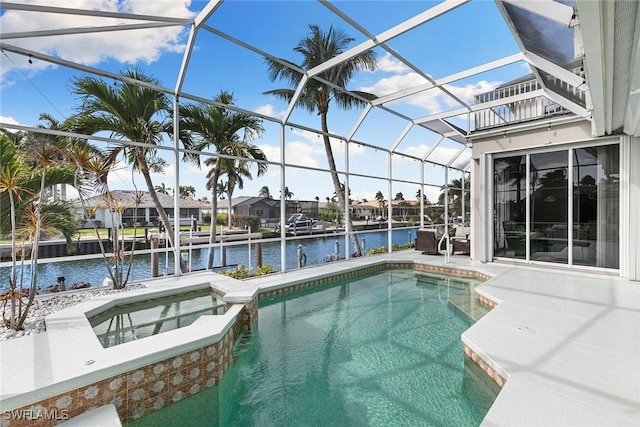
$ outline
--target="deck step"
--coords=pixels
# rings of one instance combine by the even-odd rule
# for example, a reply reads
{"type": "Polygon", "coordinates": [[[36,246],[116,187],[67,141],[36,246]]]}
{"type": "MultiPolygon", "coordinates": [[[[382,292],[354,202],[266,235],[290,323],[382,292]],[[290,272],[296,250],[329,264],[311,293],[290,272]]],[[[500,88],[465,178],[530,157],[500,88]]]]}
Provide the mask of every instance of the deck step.
{"type": "Polygon", "coordinates": [[[490,311],[490,308],[480,302],[475,298],[475,294],[470,295],[468,292],[462,292],[450,298],[448,302],[452,306],[460,313],[466,316],[470,321],[475,322],[479,320],[490,311]]]}

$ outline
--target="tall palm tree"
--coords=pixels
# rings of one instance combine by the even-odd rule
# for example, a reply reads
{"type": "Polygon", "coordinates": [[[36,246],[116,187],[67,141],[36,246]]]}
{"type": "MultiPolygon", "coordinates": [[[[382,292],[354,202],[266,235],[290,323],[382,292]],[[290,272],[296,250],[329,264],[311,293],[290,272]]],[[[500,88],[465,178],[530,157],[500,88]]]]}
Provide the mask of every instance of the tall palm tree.
{"type": "Polygon", "coordinates": [[[196,190],[194,186],[188,185],[190,186],[179,186],[179,194],[181,198],[183,198],[194,197],[196,193],[196,190]]]}
{"type": "MultiPolygon", "coordinates": [[[[200,103],[180,105],[180,115],[182,119],[181,128],[190,134],[185,144],[189,148],[195,151],[204,151],[213,147],[217,153],[251,159],[266,160],[264,153],[256,146],[249,143],[254,138],[261,135],[264,131],[261,120],[257,117],[238,112],[215,105],[200,103]]],[[[211,157],[204,162],[210,169],[207,175],[207,189],[212,191],[211,209],[212,215],[212,225],[210,230],[209,241],[210,250],[208,264],[209,269],[213,267],[213,245],[215,241],[215,222],[218,196],[217,185],[221,175],[235,169],[237,159],[219,157],[211,157]]],[[[220,104],[233,105],[235,100],[231,92],[222,91],[212,100],[220,104]]],[[[201,167],[200,154],[189,154],[188,157],[196,166],[201,167]]],[[[257,163],[258,175],[263,175],[266,171],[267,163],[257,163]]]]}
{"type": "Polygon", "coordinates": [[[7,193],[9,200],[11,231],[11,245],[12,265],[9,280],[9,289],[11,301],[11,315],[9,326],[12,330],[16,328],[16,317],[17,299],[21,296],[16,292],[17,284],[17,267],[16,232],[17,228],[16,203],[22,200],[22,193],[29,190],[21,187],[27,175],[27,171],[16,159],[16,149],[13,143],[6,137],[3,134],[0,138],[0,158],[1,162],[0,173],[0,197],[7,193]]]}
{"type": "Polygon", "coordinates": [[[268,187],[269,186],[264,186],[260,189],[259,194],[259,196],[264,197],[271,197],[270,191],[268,187]]]}
{"type": "Polygon", "coordinates": [[[285,186],[284,191],[284,198],[288,200],[290,200],[294,195],[294,193],[289,190],[287,186],[285,186]]]}
{"type": "MultiPolygon", "coordinates": [[[[78,132],[90,135],[103,131],[111,132],[112,137],[147,144],[145,147],[131,146],[124,143],[111,149],[110,156],[122,155],[124,159],[135,170],[141,173],[146,184],[147,190],[165,230],[170,244],[175,247],[173,228],[164,209],[161,204],[150,176],[151,172],[161,172],[166,162],[159,158],[154,147],[161,144],[163,134],[170,129],[167,118],[170,111],[170,103],[165,94],[146,87],[126,82],[115,85],[91,76],[72,79],[73,93],[81,96],[82,103],[78,108],[78,113],[75,119],[78,132]]],[[[157,86],[161,86],[159,80],[154,77],[145,75],[141,70],[133,68],[120,73],[126,78],[157,86]]]]}
{"type": "Polygon", "coordinates": [[[108,184],[108,176],[114,165],[116,158],[108,156],[97,148],[88,144],[82,145],[73,144],[69,149],[70,157],[76,168],[74,185],[78,192],[79,200],[86,216],[93,227],[106,269],[113,283],[114,288],[123,288],[126,284],[126,278],[116,272],[113,267],[119,268],[121,264],[117,258],[120,255],[125,255],[119,247],[119,240],[114,237],[112,249],[113,257],[109,260],[96,221],[92,220],[92,209],[88,208],[85,200],[86,196],[97,193],[103,195],[105,204],[109,208],[112,218],[115,217],[114,200],[110,195],[108,184]]]}
{"type": "MultiPolygon", "coordinates": [[[[372,71],[376,69],[375,54],[374,50],[366,50],[319,74],[318,77],[336,86],[330,86],[315,79],[309,79],[296,101],[296,106],[304,108],[311,113],[316,112],[320,115],[323,140],[328,163],[334,187],[342,212],[346,210],[346,196],[342,190],[328,133],[327,115],[331,100],[334,100],[337,106],[345,109],[365,105],[365,101],[354,97],[343,91],[353,76],[359,71],[364,69],[372,71]]],[[[298,68],[309,70],[343,53],[346,49],[355,39],[348,36],[343,31],[334,29],[332,25],[328,31],[324,31],[316,25],[310,24],[310,34],[299,41],[293,50],[302,55],[303,59],[298,68]]],[[[292,64],[285,60],[276,61],[267,57],[268,73],[271,81],[282,79],[288,83],[291,88],[270,90],[264,93],[275,96],[288,102],[292,101],[297,88],[303,75],[284,64],[292,64]]],[[[351,238],[357,253],[361,252],[357,236],[351,232],[351,238]]],[[[351,91],[364,99],[374,99],[374,95],[362,92],[351,91]]],[[[350,222],[346,225],[348,233],[353,227],[350,222]]]]}
{"type": "Polygon", "coordinates": [[[159,185],[157,185],[154,187],[156,191],[158,194],[169,195],[169,193],[171,190],[171,188],[167,187],[166,186],[164,182],[163,182],[159,185]]]}
{"type": "MultiPolygon", "coordinates": [[[[36,289],[37,271],[36,267],[39,242],[41,234],[61,232],[71,246],[71,237],[76,231],[74,217],[68,205],[62,202],[45,203],[45,191],[48,186],[73,182],[73,172],[63,164],[51,160],[58,155],[56,144],[40,144],[39,150],[25,150],[34,144],[33,139],[37,138],[38,134],[30,134],[19,142],[19,146],[8,138],[0,135],[0,218],[10,218],[10,225],[12,256],[12,264],[9,280],[9,297],[12,303],[12,309],[9,327],[16,330],[21,329],[35,297],[36,289]],[[17,245],[18,236],[31,242],[31,258],[30,262],[31,276],[27,305],[22,307],[22,283],[18,287],[16,258],[20,249],[17,245]]],[[[2,221],[0,225],[0,234],[6,233],[6,222],[2,221]]]]}
{"type": "Polygon", "coordinates": [[[470,186],[470,181],[466,178],[463,180],[459,178],[451,180],[449,184],[443,187],[438,199],[438,203],[443,206],[446,202],[450,209],[449,213],[450,215],[454,212],[465,215],[462,211],[462,189],[464,183],[465,210],[470,206],[470,194],[469,190],[470,186]],[[448,188],[448,199],[445,203],[445,188],[448,188]]]}

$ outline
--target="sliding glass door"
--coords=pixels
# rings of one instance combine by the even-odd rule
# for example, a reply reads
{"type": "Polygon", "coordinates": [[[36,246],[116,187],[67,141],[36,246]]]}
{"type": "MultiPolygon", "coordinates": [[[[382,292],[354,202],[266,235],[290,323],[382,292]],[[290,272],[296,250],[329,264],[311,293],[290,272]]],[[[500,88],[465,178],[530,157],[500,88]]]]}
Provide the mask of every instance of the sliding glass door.
{"type": "Polygon", "coordinates": [[[595,147],[583,147],[554,151],[525,153],[513,156],[495,158],[493,166],[494,180],[493,204],[494,208],[494,256],[537,262],[546,262],[570,265],[580,265],[615,269],[619,268],[619,238],[618,234],[619,214],[619,146],[615,144],[595,147]]]}
{"type": "Polygon", "coordinates": [[[552,152],[531,154],[529,158],[529,175],[532,188],[532,193],[529,199],[530,223],[530,259],[534,260],[566,264],[568,260],[568,237],[569,233],[568,210],[568,150],[552,152]]]}

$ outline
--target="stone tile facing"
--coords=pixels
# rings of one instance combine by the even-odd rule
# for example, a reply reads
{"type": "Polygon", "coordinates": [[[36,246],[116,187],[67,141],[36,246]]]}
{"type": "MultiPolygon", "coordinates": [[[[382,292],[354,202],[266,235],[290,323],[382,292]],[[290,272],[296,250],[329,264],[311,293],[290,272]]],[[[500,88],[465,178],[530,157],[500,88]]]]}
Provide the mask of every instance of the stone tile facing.
{"type": "Polygon", "coordinates": [[[496,304],[494,301],[481,295],[476,293],[476,299],[480,302],[486,305],[491,308],[495,308],[496,304]]]}
{"type": "Polygon", "coordinates": [[[233,356],[233,343],[242,330],[242,322],[236,322],[237,326],[230,329],[219,342],[117,375],[86,386],[57,395],[12,411],[0,417],[0,427],[12,427],[51,426],[105,404],[114,403],[122,422],[125,423],[156,411],[172,403],[176,402],[217,384],[229,365],[233,356]]]}
{"type": "Polygon", "coordinates": [[[464,353],[485,372],[488,374],[491,379],[501,387],[503,387],[506,382],[507,381],[490,366],[479,356],[474,352],[468,346],[464,345],[464,353]]]}
{"type": "MultiPolygon", "coordinates": [[[[217,384],[232,361],[234,342],[242,332],[251,329],[257,320],[258,312],[258,299],[246,303],[234,324],[219,341],[189,352],[172,356],[168,358],[100,381],[17,409],[13,413],[15,417],[0,417],[0,427],[43,426],[51,426],[99,406],[110,403],[114,404],[123,423],[151,413],[217,384]],[[32,419],[26,419],[25,414],[30,415],[32,419]]],[[[295,284],[261,293],[258,297],[262,298],[322,284],[334,280],[389,268],[409,268],[419,271],[434,272],[478,279],[485,281],[490,278],[478,272],[447,267],[405,262],[394,262],[367,267],[335,275],[295,284]]],[[[465,353],[488,373],[492,379],[502,386],[506,381],[465,345],[465,353]]],[[[493,307],[496,303],[476,294],[479,300],[493,307]]]]}

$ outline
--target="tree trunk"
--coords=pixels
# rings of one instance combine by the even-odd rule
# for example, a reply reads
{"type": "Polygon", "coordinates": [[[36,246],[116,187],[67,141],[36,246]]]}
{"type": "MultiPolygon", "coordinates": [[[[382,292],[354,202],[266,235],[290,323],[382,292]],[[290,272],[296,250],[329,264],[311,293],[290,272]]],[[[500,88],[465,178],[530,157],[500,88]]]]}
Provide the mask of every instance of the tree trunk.
{"type": "Polygon", "coordinates": [[[31,279],[29,296],[28,301],[23,312],[15,328],[16,330],[21,329],[25,321],[35,298],[36,292],[37,266],[41,225],[41,209],[45,194],[45,188],[46,164],[42,168],[41,184],[38,203],[36,207],[35,230],[35,234],[32,242],[30,270],[31,279]]]}
{"type": "Polygon", "coordinates": [[[219,178],[220,172],[218,167],[216,166],[212,177],[210,181],[211,185],[212,198],[211,205],[211,223],[209,237],[209,255],[208,260],[207,269],[212,269],[214,261],[214,250],[213,246],[215,243],[215,238],[217,226],[217,182],[219,178]]]}
{"type": "Polygon", "coordinates": [[[229,183],[227,187],[228,207],[228,229],[231,230],[232,226],[232,212],[231,214],[232,208],[232,193],[230,190],[229,183]]]}
{"type": "MultiPolygon", "coordinates": [[[[345,193],[348,193],[348,189],[345,185],[344,193],[341,187],[328,134],[327,117],[326,111],[321,114],[321,125],[323,133],[323,140],[332,179],[339,205],[344,215],[345,211],[347,204],[345,200],[345,193]]],[[[354,229],[351,217],[349,215],[349,220],[345,222],[345,228],[347,233],[349,233],[351,240],[354,245],[355,250],[358,255],[361,255],[361,248],[356,234],[350,232],[354,229]]],[[[345,255],[347,252],[348,248],[345,248],[345,255]]],[[[346,197],[348,200],[348,195],[346,197]]]]}
{"type": "MultiPolygon", "coordinates": [[[[12,263],[11,272],[9,280],[9,286],[11,293],[11,301],[12,307],[11,311],[10,328],[16,330],[16,307],[18,303],[18,299],[21,295],[16,298],[17,281],[16,268],[17,263],[16,240],[16,223],[15,204],[12,191],[9,188],[8,195],[9,193],[11,216],[11,222],[12,234],[11,241],[12,263]]],[[[22,250],[24,250],[23,246],[22,250]]]]}
{"type": "MultiPolygon", "coordinates": [[[[156,210],[165,229],[168,241],[173,248],[177,247],[174,239],[173,228],[164,209],[159,200],[151,179],[148,165],[144,156],[140,150],[136,150],[136,156],[139,169],[143,176],[147,186],[149,194],[154,204],[156,210]]],[[[182,272],[186,271],[184,263],[181,256],[178,255],[176,261],[180,266],[182,272]]],[[[179,218],[180,211],[173,213],[179,218]]]]}

